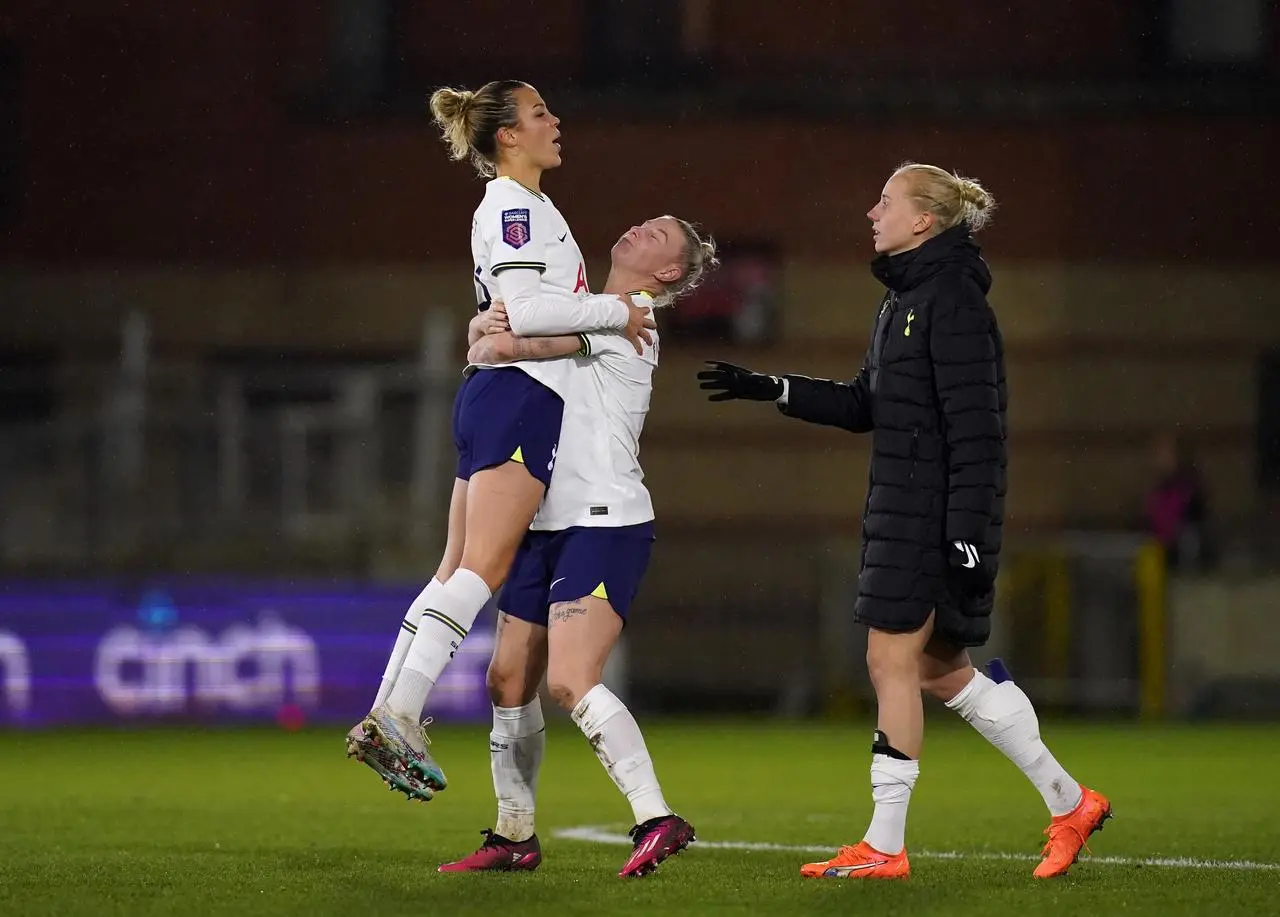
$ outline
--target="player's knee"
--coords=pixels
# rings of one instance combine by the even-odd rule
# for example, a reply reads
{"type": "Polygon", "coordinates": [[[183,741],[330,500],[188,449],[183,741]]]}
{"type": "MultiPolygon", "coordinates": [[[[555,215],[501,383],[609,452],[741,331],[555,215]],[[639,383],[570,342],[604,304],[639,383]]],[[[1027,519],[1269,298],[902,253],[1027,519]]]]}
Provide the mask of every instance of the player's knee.
{"type": "Polygon", "coordinates": [[[495,660],[490,665],[486,674],[486,684],[491,702],[494,706],[507,707],[521,706],[532,699],[524,696],[528,693],[524,670],[520,668],[504,666],[495,660]]]}

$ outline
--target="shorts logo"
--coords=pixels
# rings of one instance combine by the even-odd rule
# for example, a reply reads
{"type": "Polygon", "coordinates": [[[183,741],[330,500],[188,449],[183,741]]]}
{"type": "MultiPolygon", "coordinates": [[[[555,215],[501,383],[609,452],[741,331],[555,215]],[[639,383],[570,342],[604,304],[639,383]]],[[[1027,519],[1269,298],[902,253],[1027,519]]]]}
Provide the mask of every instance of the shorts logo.
{"type": "Polygon", "coordinates": [[[553,445],[551,452],[551,458],[547,465],[547,469],[549,472],[553,471],[554,464],[556,459],[558,447],[558,443],[553,445]]]}
{"type": "Polygon", "coordinates": [[[530,241],[531,236],[530,223],[530,211],[526,208],[504,210],[501,215],[502,229],[502,237],[505,244],[514,249],[519,249],[530,241]]]}

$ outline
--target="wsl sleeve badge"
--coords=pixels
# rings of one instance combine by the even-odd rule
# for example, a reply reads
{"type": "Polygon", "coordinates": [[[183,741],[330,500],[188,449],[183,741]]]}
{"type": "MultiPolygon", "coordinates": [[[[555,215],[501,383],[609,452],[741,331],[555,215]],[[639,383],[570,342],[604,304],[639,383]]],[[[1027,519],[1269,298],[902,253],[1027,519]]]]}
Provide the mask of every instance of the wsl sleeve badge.
{"type": "Polygon", "coordinates": [[[502,230],[502,238],[505,244],[514,249],[519,249],[529,242],[531,237],[530,220],[530,212],[527,208],[503,210],[501,214],[502,230]]]}

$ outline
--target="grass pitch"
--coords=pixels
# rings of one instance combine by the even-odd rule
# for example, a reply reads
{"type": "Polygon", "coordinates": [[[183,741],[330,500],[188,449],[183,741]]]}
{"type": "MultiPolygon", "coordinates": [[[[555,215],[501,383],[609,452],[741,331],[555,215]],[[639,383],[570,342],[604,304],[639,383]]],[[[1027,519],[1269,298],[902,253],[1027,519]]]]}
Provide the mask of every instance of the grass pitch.
{"type": "Polygon", "coordinates": [[[1001,914],[1273,914],[1280,911],[1280,731],[1273,726],[1171,726],[1044,724],[1047,741],[1076,777],[1109,795],[1117,813],[1067,878],[1043,883],[1030,878],[1047,818],[1039,797],[1008,762],[960,722],[932,716],[907,835],[914,876],[903,884],[799,879],[798,865],[860,838],[870,812],[868,778],[870,725],[764,721],[642,721],[669,801],[697,827],[700,842],[647,879],[626,881],[615,877],[628,849],[615,843],[631,824],[630,813],[580,735],[563,720],[552,724],[541,781],[539,828],[546,860],[533,874],[439,875],[435,865],[474,849],[493,816],[485,726],[434,730],[434,751],[451,779],[450,788],[430,804],[409,803],[383,789],[370,770],[343,758],[343,727],[301,732],[164,729],[146,732],[0,733],[0,914],[12,917],[47,915],[299,915],[410,913],[431,917],[480,914],[557,915],[796,915],[895,913],[955,917],[1001,914]]]}

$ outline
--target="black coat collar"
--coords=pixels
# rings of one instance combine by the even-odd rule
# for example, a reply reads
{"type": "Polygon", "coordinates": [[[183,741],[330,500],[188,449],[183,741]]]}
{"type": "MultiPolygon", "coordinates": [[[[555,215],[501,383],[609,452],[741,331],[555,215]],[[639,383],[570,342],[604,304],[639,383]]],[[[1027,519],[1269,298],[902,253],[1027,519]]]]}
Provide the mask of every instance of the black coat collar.
{"type": "Polygon", "coordinates": [[[895,255],[880,255],[871,262],[872,274],[892,291],[901,294],[915,288],[948,267],[958,267],[973,278],[985,296],[991,285],[991,274],[966,223],[962,223],[931,238],[915,249],[895,255]]]}

